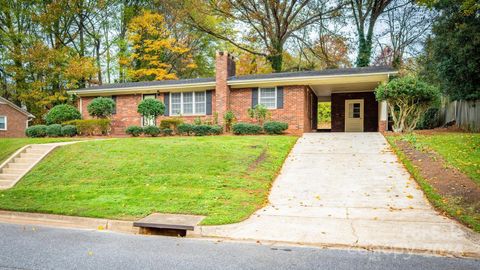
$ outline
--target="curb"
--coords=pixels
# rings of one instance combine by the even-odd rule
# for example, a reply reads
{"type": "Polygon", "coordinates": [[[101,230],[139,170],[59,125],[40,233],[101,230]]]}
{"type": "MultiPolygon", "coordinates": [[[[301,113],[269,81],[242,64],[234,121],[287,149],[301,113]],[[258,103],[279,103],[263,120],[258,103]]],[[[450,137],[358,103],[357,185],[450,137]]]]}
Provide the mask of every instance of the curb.
{"type": "Polygon", "coordinates": [[[32,213],[22,212],[6,211],[0,210],[0,222],[19,224],[38,225],[52,227],[74,228],[79,229],[102,230],[107,230],[115,232],[134,234],[138,234],[139,229],[133,226],[133,222],[131,221],[114,220],[97,218],[91,218],[48,214],[32,213]]]}

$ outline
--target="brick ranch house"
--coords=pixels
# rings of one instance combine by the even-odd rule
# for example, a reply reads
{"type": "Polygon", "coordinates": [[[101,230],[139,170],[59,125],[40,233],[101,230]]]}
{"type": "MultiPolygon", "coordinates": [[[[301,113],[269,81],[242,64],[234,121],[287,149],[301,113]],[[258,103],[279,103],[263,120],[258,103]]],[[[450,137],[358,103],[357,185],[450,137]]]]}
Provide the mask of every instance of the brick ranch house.
{"type": "Polygon", "coordinates": [[[0,138],[13,137],[25,137],[25,130],[28,126],[28,122],[35,117],[31,114],[8,100],[0,96],[0,138]]]}
{"type": "Polygon", "coordinates": [[[216,114],[221,124],[224,113],[229,110],[233,111],[238,122],[252,122],[247,113],[247,109],[261,103],[271,111],[271,121],[280,121],[289,123],[288,133],[300,134],[317,130],[317,105],[319,101],[331,101],[332,119],[331,131],[338,132],[350,131],[365,132],[385,131],[387,124],[387,103],[377,103],[373,92],[377,85],[388,80],[396,71],[388,67],[373,67],[325,70],[321,71],[291,72],[241,76],[235,76],[235,62],[233,56],[225,52],[216,52],[216,74],[214,78],[207,78],[127,83],[111,84],[69,91],[78,96],[78,107],[84,119],[90,118],[86,107],[92,99],[99,96],[112,97],[116,103],[116,110],[112,118],[112,133],[123,134],[126,127],[133,125],[145,125],[158,124],[162,119],[175,116],[183,118],[185,122],[191,122],[197,117],[212,121],[216,114]],[[156,119],[144,119],[136,111],[141,99],[154,98],[161,100],[166,106],[165,115],[156,119]]]}

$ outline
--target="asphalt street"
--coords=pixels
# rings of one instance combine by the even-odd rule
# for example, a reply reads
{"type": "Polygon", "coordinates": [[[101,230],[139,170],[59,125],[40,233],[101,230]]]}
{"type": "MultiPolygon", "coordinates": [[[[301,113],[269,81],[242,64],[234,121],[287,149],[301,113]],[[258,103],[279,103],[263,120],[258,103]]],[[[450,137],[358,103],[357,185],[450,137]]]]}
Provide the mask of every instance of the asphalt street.
{"type": "Polygon", "coordinates": [[[451,258],[432,256],[351,250],[342,250],[255,244],[168,237],[131,235],[100,231],[82,230],[6,224],[0,224],[0,269],[422,269],[426,270],[431,269],[480,269],[480,260],[451,258]]]}

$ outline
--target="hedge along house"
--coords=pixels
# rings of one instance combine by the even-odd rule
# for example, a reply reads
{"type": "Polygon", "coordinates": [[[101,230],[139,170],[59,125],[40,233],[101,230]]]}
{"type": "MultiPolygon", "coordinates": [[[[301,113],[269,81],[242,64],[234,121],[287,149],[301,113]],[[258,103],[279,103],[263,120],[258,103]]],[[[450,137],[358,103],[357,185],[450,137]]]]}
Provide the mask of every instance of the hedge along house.
{"type": "Polygon", "coordinates": [[[238,122],[253,122],[246,111],[260,103],[270,109],[271,121],[280,121],[289,123],[288,133],[300,134],[317,130],[317,109],[318,101],[332,101],[332,131],[342,132],[347,131],[385,131],[387,122],[387,107],[385,103],[379,104],[375,99],[374,90],[379,83],[388,81],[390,75],[397,73],[389,67],[372,67],[300,72],[291,72],[241,76],[235,76],[235,62],[233,57],[225,52],[218,52],[216,56],[216,77],[209,78],[140,82],[112,84],[68,91],[78,96],[78,107],[84,119],[90,118],[86,107],[93,98],[100,96],[112,97],[116,103],[116,109],[112,119],[113,134],[123,134],[127,126],[134,125],[147,125],[158,124],[161,119],[171,117],[181,117],[186,122],[191,122],[199,116],[202,120],[222,123],[224,112],[231,110],[235,115],[238,122]],[[156,119],[144,119],[136,111],[141,99],[154,98],[163,101],[166,106],[165,115],[156,119]]]}

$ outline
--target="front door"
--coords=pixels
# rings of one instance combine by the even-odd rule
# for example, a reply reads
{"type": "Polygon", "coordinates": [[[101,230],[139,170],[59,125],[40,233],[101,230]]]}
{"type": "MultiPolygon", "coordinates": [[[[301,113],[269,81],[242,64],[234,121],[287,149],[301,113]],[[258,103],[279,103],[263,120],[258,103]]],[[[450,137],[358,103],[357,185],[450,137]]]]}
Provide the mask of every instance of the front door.
{"type": "Polygon", "coordinates": [[[364,132],[364,99],[346,99],[345,102],[345,132],[364,132]]]}

